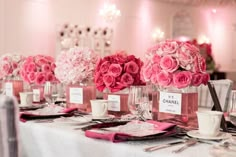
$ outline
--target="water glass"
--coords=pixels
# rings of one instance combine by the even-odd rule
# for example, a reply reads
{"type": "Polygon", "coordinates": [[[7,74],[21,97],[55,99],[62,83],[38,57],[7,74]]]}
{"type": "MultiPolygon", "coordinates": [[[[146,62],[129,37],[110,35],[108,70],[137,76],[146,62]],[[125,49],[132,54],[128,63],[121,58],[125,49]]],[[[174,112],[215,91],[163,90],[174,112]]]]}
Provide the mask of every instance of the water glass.
{"type": "Polygon", "coordinates": [[[131,113],[132,114],[138,119],[146,120],[147,119],[151,119],[152,115],[151,114],[151,110],[152,104],[150,98],[150,93],[149,86],[131,86],[129,90],[128,102],[128,106],[131,113]]]}
{"type": "Polygon", "coordinates": [[[236,90],[232,90],[231,93],[231,97],[228,110],[229,114],[230,121],[235,125],[236,125],[236,90]]]}
{"type": "Polygon", "coordinates": [[[54,104],[58,96],[57,84],[56,83],[52,83],[48,81],[45,83],[44,90],[44,97],[47,103],[50,104],[54,104]]]}

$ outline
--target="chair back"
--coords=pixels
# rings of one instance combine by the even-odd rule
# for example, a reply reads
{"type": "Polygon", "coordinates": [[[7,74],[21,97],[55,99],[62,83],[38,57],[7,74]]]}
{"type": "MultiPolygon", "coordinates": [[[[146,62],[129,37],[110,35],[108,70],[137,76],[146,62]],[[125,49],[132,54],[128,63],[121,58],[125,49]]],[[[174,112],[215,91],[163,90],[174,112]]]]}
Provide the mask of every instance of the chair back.
{"type": "MultiPolygon", "coordinates": [[[[220,104],[223,111],[227,111],[230,97],[230,93],[232,89],[233,85],[233,81],[228,79],[224,79],[222,80],[211,80],[209,81],[215,88],[220,104]]],[[[214,104],[209,90],[207,86],[202,85],[198,87],[198,106],[202,108],[207,108],[211,109],[212,108],[214,104]]]]}

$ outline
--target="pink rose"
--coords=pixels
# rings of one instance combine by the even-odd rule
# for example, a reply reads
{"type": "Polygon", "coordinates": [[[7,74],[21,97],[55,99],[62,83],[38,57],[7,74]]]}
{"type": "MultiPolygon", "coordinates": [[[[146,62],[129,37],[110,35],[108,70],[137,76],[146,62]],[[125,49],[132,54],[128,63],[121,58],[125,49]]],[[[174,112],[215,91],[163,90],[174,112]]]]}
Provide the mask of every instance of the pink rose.
{"type": "Polygon", "coordinates": [[[186,70],[190,70],[191,69],[191,65],[194,61],[193,56],[189,53],[185,51],[184,51],[181,49],[180,48],[177,52],[177,54],[179,62],[180,67],[181,67],[186,70]]]}
{"type": "Polygon", "coordinates": [[[205,58],[201,57],[199,57],[198,60],[199,68],[200,72],[205,72],[206,70],[206,65],[205,58]]]}
{"type": "Polygon", "coordinates": [[[46,72],[45,73],[51,72],[51,68],[49,64],[43,64],[42,67],[42,72],[46,72]]]}
{"type": "Polygon", "coordinates": [[[100,67],[100,72],[102,73],[106,73],[108,71],[110,64],[110,62],[106,61],[102,63],[100,67]]]}
{"type": "Polygon", "coordinates": [[[159,65],[161,58],[159,55],[155,54],[152,58],[152,62],[154,63],[158,63],[159,65]]]}
{"type": "Polygon", "coordinates": [[[199,53],[199,49],[195,46],[192,44],[185,42],[183,43],[182,43],[180,47],[181,51],[185,52],[191,55],[192,56],[197,55],[195,54],[199,53]]]}
{"type": "Polygon", "coordinates": [[[35,79],[36,83],[36,84],[40,85],[45,83],[46,81],[45,74],[43,73],[38,73],[37,77],[36,75],[36,81],[35,79]]]}
{"type": "Polygon", "coordinates": [[[26,70],[28,72],[34,72],[36,69],[36,65],[32,62],[28,64],[26,70]]]}
{"type": "Polygon", "coordinates": [[[54,75],[50,72],[49,71],[46,75],[46,81],[48,81],[53,82],[55,78],[54,79],[54,75]]]}
{"type": "Polygon", "coordinates": [[[30,72],[27,77],[28,77],[29,82],[32,83],[35,81],[36,77],[36,73],[32,72],[30,72]]]}
{"type": "Polygon", "coordinates": [[[96,86],[99,86],[104,85],[103,78],[102,74],[98,72],[95,74],[95,79],[94,77],[96,86]]]}
{"type": "Polygon", "coordinates": [[[194,57],[194,61],[191,69],[192,72],[196,73],[200,72],[199,66],[198,57],[196,57],[198,56],[194,57]]]}
{"type": "Polygon", "coordinates": [[[6,63],[3,64],[3,72],[6,74],[10,74],[11,72],[11,68],[10,64],[6,62],[6,63]]]}
{"type": "Polygon", "coordinates": [[[155,74],[159,73],[161,70],[160,66],[158,66],[160,65],[156,63],[152,65],[152,73],[155,74]]]}
{"type": "Polygon", "coordinates": [[[177,70],[179,66],[178,62],[174,57],[167,55],[168,56],[163,56],[161,59],[160,63],[160,67],[164,70],[168,72],[172,72],[171,73],[177,70]]]}
{"type": "Polygon", "coordinates": [[[115,78],[111,75],[107,74],[103,76],[103,81],[107,87],[109,87],[113,85],[115,80],[115,78]]]}
{"type": "Polygon", "coordinates": [[[191,84],[192,76],[191,72],[187,71],[179,71],[181,72],[176,72],[173,76],[173,83],[176,88],[184,88],[190,85],[191,84]]]}
{"type": "Polygon", "coordinates": [[[195,73],[194,75],[193,73],[192,79],[192,83],[190,83],[194,86],[198,86],[203,82],[203,78],[201,73],[195,73]]]}
{"type": "Polygon", "coordinates": [[[153,74],[151,77],[151,83],[156,84],[158,84],[158,76],[157,78],[158,74],[153,74]]]}
{"type": "Polygon", "coordinates": [[[161,45],[161,50],[162,50],[164,54],[171,54],[175,53],[178,47],[178,43],[175,41],[167,41],[160,43],[161,45]]]}
{"type": "Polygon", "coordinates": [[[148,63],[143,66],[142,69],[142,75],[145,81],[149,81],[152,75],[152,67],[149,61],[148,63]]]}
{"type": "Polygon", "coordinates": [[[159,74],[158,73],[156,77],[158,84],[159,85],[165,87],[169,86],[172,82],[172,75],[170,73],[163,71],[162,70],[159,74]]]}
{"type": "Polygon", "coordinates": [[[51,63],[51,67],[52,71],[54,71],[56,67],[55,63],[51,63]]]}
{"type": "Polygon", "coordinates": [[[122,83],[128,86],[129,85],[133,84],[134,80],[132,76],[133,75],[131,75],[128,73],[124,73],[121,77],[121,83],[122,83]]]}
{"type": "Polygon", "coordinates": [[[18,67],[18,64],[15,62],[12,63],[12,68],[15,69],[18,67]]]}
{"type": "Polygon", "coordinates": [[[133,61],[129,61],[131,62],[126,63],[124,67],[125,71],[128,73],[133,74],[137,74],[139,70],[139,68],[137,64],[133,61]]]}
{"type": "Polygon", "coordinates": [[[116,77],[117,77],[121,74],[122,70],[122,66],[121,68],[120,64],[111,64],[108,70],[108,72],[111,76],[116,77]]]}
{"type": "Polygon", "coordinates": [[[207,84],[210,79],[210,75],[208,73],[204,73],[203,75],[202,73],[202,82],[204,85],[208,85],[207,84]]]}

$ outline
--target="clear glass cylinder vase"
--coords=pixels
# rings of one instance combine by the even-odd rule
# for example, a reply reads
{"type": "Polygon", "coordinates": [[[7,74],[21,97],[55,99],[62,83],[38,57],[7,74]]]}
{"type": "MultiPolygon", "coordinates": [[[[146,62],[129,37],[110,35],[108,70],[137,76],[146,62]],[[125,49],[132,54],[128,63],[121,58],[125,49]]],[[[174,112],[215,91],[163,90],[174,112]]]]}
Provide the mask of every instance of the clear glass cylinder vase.
{"type": "Polygon", "coordinates": [[[80,83],[76,84],[71,84],[66,86],[66,99],[67,107],[70,108],[75,107],[82,111],[91,112],[91,107],[90,100],[95,99],[96,99],[96,89],[95,85],[79,84],[80,83]]]}
{"type": "Polygon", "coordinates": [[[114,101],[111,103],[109,103],[108,109],[108,113],[119,117],[120,116],[130,113],[128,106],[128,100],[129,92],[129,88],[125,88],[127,89],[124,89],[120,91],[111,93],[110,91],[106,90],[103,94],[103,99],[108,100],[114,101]]]}
{"type": "Polygon", "coordinates": [[[186,87],[188,88],[179,89],[173,88],[159,89],[154,92],[153,93],[153,110],[152,108],[153,115],[153,119],[161,121],[168,121],[176,124],[183,127],[188,128],[197,128],[197,119],[196,112],[198,109],[198,97],[197,88],[195,87],[186,87]]]}
{"type": "Polygon", "coordinates": [[[10,80],[5,80],[4,85],[4,90],[6,95],[11,96],[15,96],[19,102],[20,99],[20,95],[19,94],[21,91],[22,93],[24,89],[24,85],[22,80],[14,80],[14,79],[12,80],[8,79],[10,80]]]}

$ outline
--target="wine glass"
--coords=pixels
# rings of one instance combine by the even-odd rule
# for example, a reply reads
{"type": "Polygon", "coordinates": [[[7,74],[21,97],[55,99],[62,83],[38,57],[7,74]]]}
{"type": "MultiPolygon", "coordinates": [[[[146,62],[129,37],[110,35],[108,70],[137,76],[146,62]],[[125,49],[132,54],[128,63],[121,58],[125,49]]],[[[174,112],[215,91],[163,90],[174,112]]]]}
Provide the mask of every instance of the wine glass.
{"type": "Polygon", "coordinates": [[[136,119],[146,120],[147,119],[151,119],[151,117],[152,117],[150,112],[151,110],[151,103],[149,99],[149,86],[131,86],[129,92],[128,101],[128,105],[130,112],[134,115],[136,119]]]}
{"type": "Polygon", "coordinates": [[[52,83],[48,81],[45,83],[44,90],[44,97],[48,105],[49,104],[54,104],[58,96],[57,89],[57,85],[56,83],[52,83]]]}
{"type": "Polygon", "coordinates": [[[231,96],[228,112],[229,112],[229,116],[231,123],[234,123],[232,124],[236,125],[236,90],[232,90],[231,92],[231,96]]]}

